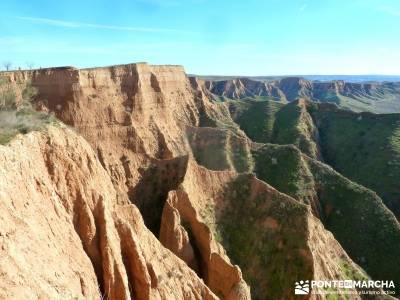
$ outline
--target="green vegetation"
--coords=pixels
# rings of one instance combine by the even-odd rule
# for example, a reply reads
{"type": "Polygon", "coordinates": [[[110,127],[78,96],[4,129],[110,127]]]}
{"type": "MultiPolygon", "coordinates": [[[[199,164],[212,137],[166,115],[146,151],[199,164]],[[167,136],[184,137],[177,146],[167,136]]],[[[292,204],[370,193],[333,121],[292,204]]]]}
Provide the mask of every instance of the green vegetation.
{"type": "Polygon", "coordinates": [[[295,145],[308,155],[315,158],[318,156],[318,152],[317,145],[315,141],[315,129],[310,115],[298,105],[298,102],[294,102],[287,105],[273,101],[258,101],[247,99],[248,100],[233,101],[229,102],[230,110],[232,117],[239,125],[249,138],[256,142],[261,143],[291,144],[295,145]]]}
{"type": "Polygon", "coordinates": [[[301,200],[308,199],[318,203],[311,203],[327,229],[331,231],[354,261],[364,268],[373,278],[386,279],[400,278],[400,270],[392,265],[400,265],[400,227],[394,216],[383,204],[381,199],[373,192],[345,178],[327,166],[315,160],[305,156],[294,146],[267,145],[254,150],[255,166],[255,172],[259,178],[269,183],[282,192],[301,200]],[[385,257],[384,261],[376,258],[378,257],[385,257]]]}
{"type": "Polygon", "coordinates": [[[25,134],[31,131],[43,130],[47,124],[55,123],[55,118],[45,113],[35,111],[32,107],[31,102],[36,94],[36,90],[28,84],[22,85],[21,91],[21,96],[19,102],[17,96],[16,89],[9,84],[4,78],[0,78],[0,144],[6,144],[14,138],[18,134],[25,134]]]}
{"type": "Polygon", "coordinates": [[[320,145],[325,161],[332,166],[339,172],[349,178],[377,192],[382,198],[387,206],[399,217],[400,215],[400,186],[399,182],[400,174],[400,114],[377,115],[368,113],[363,113],[359,114],[337,110],[327,109],[322,108],[311,112],[312,115],[318,127],[320,138],[320,145]]]}
{"type": "MultiPolygon", "coordinates": [[[[333,101],[343,108],[353,110],[351,111],[359,112],[386,113],[400,112],[400,85],[388,82],[386,83],[372,83],[373,87],[368,92],[359,87],[354,87],[348,94],[336,94],[336,101],[333,101]]],[[[324,102],[331,102],[330,98],[317,95],[318,100],[324,102]]]]}
{"type": "MultiPolygon", "coordinates": [[[[342,176],[331,168],[317,160],[316,149],[321,150],[323,158],[337,170],[352,179],[378,192],[393,211],[398,207],[399,186],[396,179],[400,178],[400,115],[376,115],[368,113],[359,114],[341,110],[334,104],[294,102],[284,106],[276,102],[247,100],[225,102],[229,108],[230,114],[244,132],[256,142],[270,142],[279,144],[252,144],[251,154],[239,155],[244,159],[249,159],[258,178],[270,184],[278,190],[312,207],[327,229],[331,231],[354,261],[364,268],[375,279],[387,279],[400,278],[400,270],[392,266],[400,263],[400,225],[375,193],[342,176]],[[375,259],[384,256],[385,260],[375,259]]],[[[273,250],[263,248],[264,240],[244,245],[244,239],[256,240],[265,234],[257,220],[261,219],[260,212],[266,216],[270,213],[259,208],[252,210],[247,201],[253,203],[250,195],[245,195],[246,191],[237,191],[238,187],[232,186],[231,202],[242,198],[244,204],[237,202],[231,206],[237,208],[225,213],[218,226],[218,236],[234,261],[240,265],[249,283],[258,286],[261,296],[262,284],[256,282],[261,278],[248,271],[255,266],[248,266],[245,257],[257,257],[258,250],[267,253],[273,250]],[[235,193],[242,195],[237,199],[235,193]]],[[[222,134],[216,121],[216,133],[202,137],[202,143],[192,141],[192,147],[197,147],[207,155],[212,156],[213,163],[203,159],[197,160],[208,168],[223,163],[230,164],[230,156],[226,154],[235,149],[240,154],[242,150],[237,143],[229,143],[228,135],[233,135],[229,127],[225,127],[222,134]],[[218,136],[219,142],[213,142],[218,136]]],[[[261,262],[255,258],[254,263],[259,267],[261,262]]],[[[280,263],[286,265],[283,257],[280,263]]],[[[272,238],[268,237],[272,242],[277,243],[272,238]]],[[[278,254],[276,261],[280,259],[278,254]]]]}
{"type": "Polygon", "coordinates": [[[220,114],[216,111],[205,111],[200,114],[200,127],[188,128],[186,134],[196,160],[199,164],[213,170],[235,170],[239,172],[249,172],[252,168],[252,161],[248,142],[246,137],[240,130],[238,125],[233,122],[224,103],[218,103],[220,114]]]}
{"type": "MultiPolygon", "coordinates": [[[[378,193],[389,207],[398,214],[400,189],[398,182],[400,175],[400,114],[378,115],[367,113],[359,114],[342,110],[336,104],[304,102],[295,102],[285,105],[275,102],[246,99],[236,101],[232,100],[225,102],[232,118],[253,141],[258,142],[251,145],[251,154],[239,155],[244,159],[252,160],[250,165],[258,178],[268,183],[280,191],[310,206],[320,218],[326,228],[331,231],[352,259],[362,267],[375,279],[387,279],[400,278],[400,269],[392,267],[400,264],[400,227],[393,215],[385,206],[382,201],[370,188],[378,193]],[[325,164],[318,162],[320,152],[324,161],[352,180],[344,177],[325,164]],[[275,144],[260,144],[266,142],[275,144]],[[386,257],[383,260],[376,257],[386,257]],[[366,188],[356,183],[363,184],[366,188]]],[[[238,181],[229,189],[233,191],[225,196],[233,203],[231,210],[225,212],[217,225],[217,234],[232,260],[240,265],[247,280],[252,287],[256,286],[257,291],[255,295],[263,295],[265,286],[269,286],[276,297],[282,289],[279,275],[285,268],[287,257],[275,253],[271,250],[278,241],[268,235],[269,244],[263,238],[266,231],[259,222],[262,213],[264,218],[272,213],[268,210],[264,210],[257,205],[261,200],[253,195],[247,194],[246,184],[238,181]],[[266,273],[256,274],[250,270],[259,270],[262,263],[259,253],[268,253],[276,258],[269,262],[271,268],[275,261],[281,264],[279,271],[271,271],[267,265],[263,266],[266,273]],[[273,288],[270,283],[259,281],[264,275],[274,281],[273,288]],[[246,257],[256,257],[252,263],[246,262],[246,257]],[[249,203],[255,206],[255,210],[249,203]]],[[[227,138],[232,132],[232,125],[224,127],[224,142],[212,144],[216,147],[207,149],[202,143],[201,150],[217,155],[213,158],[218,164],[225,160],[229,165],[230,157],[226,153],[235,149],[239,154],[242,150],[236,142],[227,147],[227,138]],[[223,159],[218,156],[219,151],[224,152],[223,159]]],[[[357,278],[363,274],[354,273],[354,269],[346,265],[342,266],[345,277],[357,278]]],[[[211,143],[217,135],[202,139],[211,143]]],[[[217,121],[214,127],[221,128],[217,121]]],[[[287,215],[284,222],[290,222],[287,215]]],[[[286,231],[284,236],[291,236],[286,231]]]]}
{"type": "Polygon", "coordinates": [[[240,129],[238,125],[230,117],[229,112],[227,108],[226,103],[220,103],[214,102],[215,109],[211,109],[209,110],[204,108],[202,112],[200,112],[199,127],[209,127],[216,128],[224,130],[228,130],[236,134],[240,134],[240,129]]]}
{"type": "MultiPolygon", "coordinates": [[[[377,192],[382,198],[387,206],[399,217],[400,213],[400,186],[398,182],[400,175],[400,114],[377,115],[369,113],[358,114],[353,112],[340,110],[337,106],[330,104],[319,104],[308,102],[305,108],[300,107],[296,101],[282,107],[281,103],[267,102],[248,101],[231,101],[230,108],[232,117],[253,141],[263,143],[268,142],[282,145],[289,144],[295,145],[304,153],[313,158],[319,158],[319,150],[324,160],[342,174],[355,181],[377,192]]],[[[277,188],[280,184],[276,183],[277,188]]]]}
{"type": "MultiPolygon", "coordinates": [[[[278,144],[291,144],[295,145],[304,153],[311,157],[315,158],[319,158],[319,152],[317,142],[318,139],[317,132],[312,119],[306,108],[306,104],[301,104],[297,101],[287,105],[277,113],[272,142],[278,144]]],[[[312,105],[308,103],[308,105],[312,110],[312,105]]]]}
{"type": "Polygon", "coordinates": [[[257,148],[252,151],[255,162],[255,168],[254,170],[258,177],[273,186],[278,190],[306,203],[309,204],[313,196],[314,180],[312,175],[304,163],[301,152],[294,146],[287,146],[268,144],[257,148]]]}
{"type": "Polygon", "coordinates": [[[194,156],[196,160],[199,164],[208,168],[212,170],[225,170],[230,168],[231,166],[227,156],[226,150],[227,136],[229,132],[220,130],[213,128],[194,128],[189,132],[187,134],[188,140],[191,146],[194,156]]]}
{"type": "Polygon", "coordinates": [[[400,266],[400,226],[394,216],[384,205],[379,197],[373,192],[347,179],[323,164],[307,158],[307,163],[314,176],[318,196],[321,208],[322,220],[326,228],[334,233],[336,238],[355,262],[359,264],[373,278],[389,280],[400,278],[400,269],[392,266],[400,266]],[[376,259],[380,257],[385,259],[376,259]]]}
{"type": "Polygon", "coordinates": [[[298,127],[301,114],[301,108],[293,103],[287,105],[278,112],[276,116],[275,128],[273,133],[274,137],[273,139],[275,143],[280,144],[298,144],[298,140],[300,135],[300,131],[298,127]]]}
{"type": "Polygon", "coordinates": [[[246,281],[251,285],[252,299],[280,299],[291,298],[293,291],[293,281],[312,277],[313,268],[310,259],[299,253],[308,252],[307,239],[307,207],[279,193],[271,193],[256,186],[259,182],[251,175],[241,175],[227,186],[224,192],[224,198],[228,203],[225,210],[221,212],[217,222],[217,230],[220,241],[225,248],[232,261],[240,266],[246,281]]]}
{"type": "Polygon", "coordinates": [[[233,119],[238,123],[240,127],[246,134],[250,138],[255,142],[266,143],[271,141],[275,119],[275,115],[284,105],[281,103],[273,101],[258,101],[250,99],[245,99],[238,101],[230,101],[229,104],[230,109],[233,119]]]}
{"type": "Polygon", "coordinates": [[[369,279],[367,275],[366,274],[361,272],[360,270],[356,268],[347,261],[348,260],[342,259],[340,263],[340,268],[342,272],[342,279],[346,279],[350,280],[359,281],[367,280],[369,279]]]}
{"type": "Polygon", "coordinates": [[[240,172],[246,172],[252,169],[252,161],[250,151],[245,138],[238,136],[230,131],[216,128],[194,128],[187,132],[188,140],[190,144],[196,160],[199,164],[206,167],[211,170],[226,170],[231,169],[240,172]]]}

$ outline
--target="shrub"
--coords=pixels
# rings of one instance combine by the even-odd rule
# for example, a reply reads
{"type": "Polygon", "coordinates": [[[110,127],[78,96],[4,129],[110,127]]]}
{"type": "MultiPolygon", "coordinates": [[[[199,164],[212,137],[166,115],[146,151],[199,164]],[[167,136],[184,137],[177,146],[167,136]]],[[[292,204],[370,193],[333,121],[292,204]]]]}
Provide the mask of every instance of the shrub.
{"type": "Polygon", "coordinates": [[[37,94],[37,90],[28,83],[21,84],[21,98],[19,101],[18,99],[15,87],[8,83],[5,78],[0,78],[0,144],[5,144],[18,134],[25,134],[31,131],[43,130],[46,124],[51,124],[54,120],[54,118],[47,114],[42,112],[36,112],[32,106],[32,101],[37,94]]]}
{"type": "Polygon", "coordinates": [[[0,110],[11,110],[16,109],[16,93],[6,81],[4,78],[0,78],[0,110]]]}

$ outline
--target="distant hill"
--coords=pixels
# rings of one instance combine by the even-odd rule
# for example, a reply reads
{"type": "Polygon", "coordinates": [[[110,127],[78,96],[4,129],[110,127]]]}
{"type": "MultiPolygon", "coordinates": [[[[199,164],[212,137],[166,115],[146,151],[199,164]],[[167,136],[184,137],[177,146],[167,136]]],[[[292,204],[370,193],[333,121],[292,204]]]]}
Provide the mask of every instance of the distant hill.
{"type": "Polygon", "coordinates": [[[265,81],[276,80],[289,77],[298,77],[313,81],[327,81],[342,80],[348,82],[356,83],[365,82],[400,82],[400,75],[296,75],[274,76],[238,76],[200,75],[188,75],[191,76],[200,78],[204,80],[228,80],[238,78],[247,78],[255,80],[265,81]]]}
{"type": "MultiPolygon", "coordinates": [[[[310,80],[300,77],[293,77],[273,78],[268,77],[223,79],[214,77],[213,79],[197,79],[202,82],[203,88],[213,95],[216,100],[238,99],[251,98],[262,100],[272,100],[284,103],[292,102],[301,98],[318,102],[329,102],[334,103],[342,108],[358,112],[366,111],[376,113],[389,113],[400,112],[400,81],[393,81],[355,82],[362,79],[361,77],[355,77],[354,82],[340,80],[324,81],[329,77],[313,77],[321,79],[320,81],[310,80]]],[[[365,79],[378,79],[375,77],[362,77],[365,79]]],[[[382,80],[388,77],[379,77],[382,80]]]]}

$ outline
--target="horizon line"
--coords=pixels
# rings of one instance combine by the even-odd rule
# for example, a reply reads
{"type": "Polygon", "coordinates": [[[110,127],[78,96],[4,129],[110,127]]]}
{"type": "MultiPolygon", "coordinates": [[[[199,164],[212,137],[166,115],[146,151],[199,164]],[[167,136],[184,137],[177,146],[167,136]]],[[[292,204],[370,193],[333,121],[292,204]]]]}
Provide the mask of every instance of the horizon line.
{"type": "Polygon", "coordinates": [[[186,72],[186,67],[182,64],[154,64],[144,61],[137,61],[139,62],[128,63],[114,64],[99,66],[87,66],[77,67],[73,65],[60,65],[56,66],[34,67],[30,69],[25,67],[16,66],[8,71],[0,69],[0,73],[8,72],[21,71],[33,71],[47,69],[54,69],[73,68],[79,70],[114,67],[132,65],[143,64],[147,64],[151,66],[169,66],[180,67],[184,68],[185,72],[187,76],[204,77],[225,77],[244,78],[248,77],[252,78],[263,77],[293,77],[316,76],[331,76],[344,77],[357,76],[361,77],[364,76],[387,77],[400,77],[400,73],[398,74],[371,73],[365,74],[342,74],[338,73],[330,74],[326,73],[322,74],[305,73],[279,74],[255,75],[235,75],[207,74],[200,74],[193,72],[186,72]]]}

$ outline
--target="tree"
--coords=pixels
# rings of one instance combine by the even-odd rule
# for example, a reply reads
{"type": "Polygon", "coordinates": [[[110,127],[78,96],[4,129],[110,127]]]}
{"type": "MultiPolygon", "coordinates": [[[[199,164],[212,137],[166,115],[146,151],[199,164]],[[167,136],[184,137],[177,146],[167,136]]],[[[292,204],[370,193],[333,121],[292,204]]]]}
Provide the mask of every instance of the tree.
{"type": "Polygon", "coordinates": [[[26,62],[26,65],[29,70],[32,70],[34,68],[35,64],[34,62],[28,62],[30,61],[26,62]]]}
{"type": "Polygon", "coordinates": [[[11,69],[12,65],[13,64],[9,61],[4,61],[3,63],[3,67],[7,70],[5,71],[9,71],[11,69]]]}

